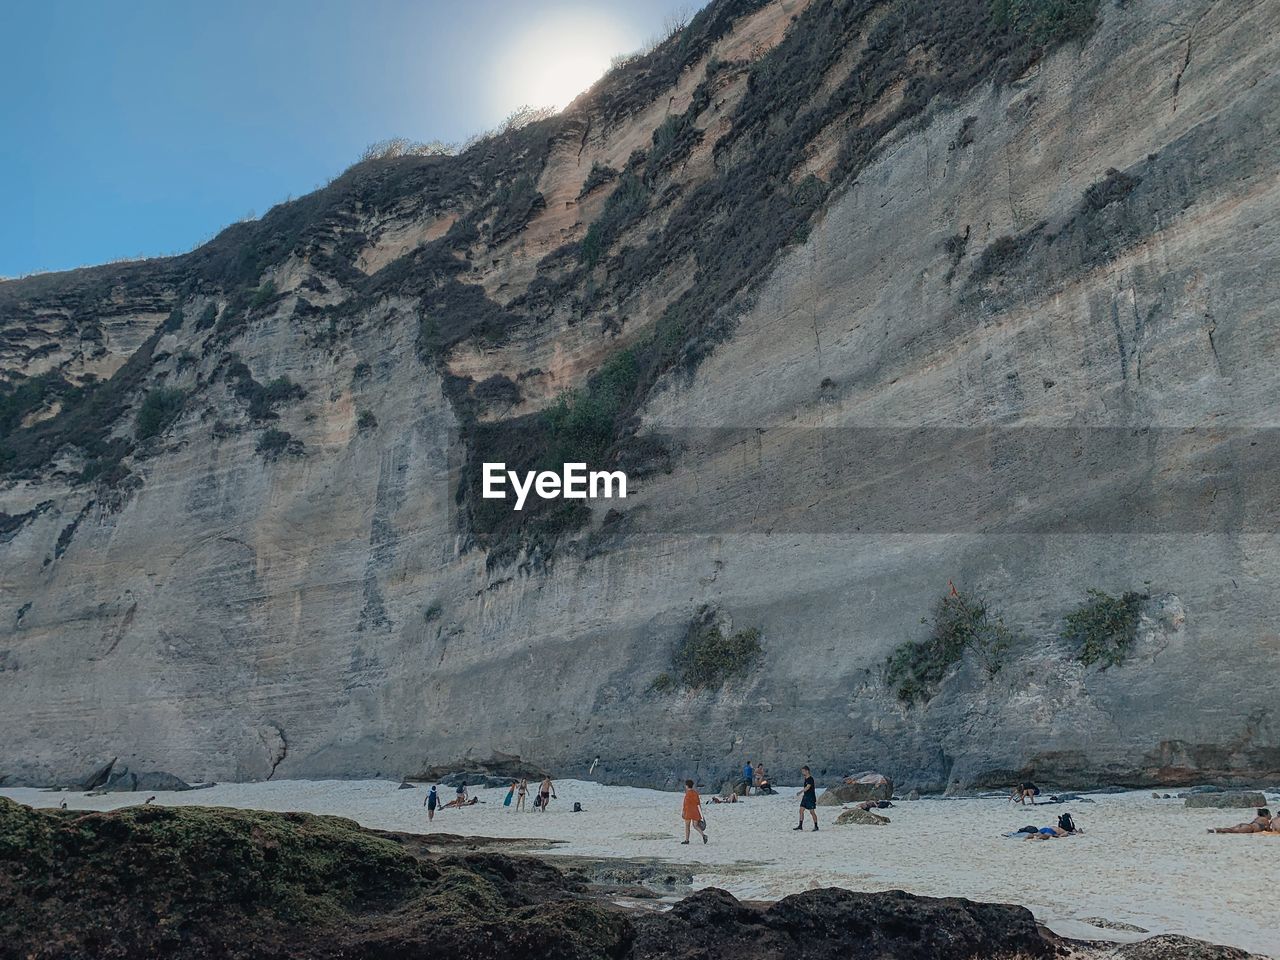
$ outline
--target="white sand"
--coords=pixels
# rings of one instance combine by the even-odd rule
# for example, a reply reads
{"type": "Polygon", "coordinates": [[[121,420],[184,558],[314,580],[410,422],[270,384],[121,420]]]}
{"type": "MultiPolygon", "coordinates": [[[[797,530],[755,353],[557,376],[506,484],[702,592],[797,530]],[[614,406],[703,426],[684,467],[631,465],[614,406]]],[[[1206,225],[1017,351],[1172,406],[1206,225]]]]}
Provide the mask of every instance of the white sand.
{"type": "MultiPolygon", "coordinates": [[[[501,806],[505,790],[479,790],[485,803],[459,811],[441,811],[429,827],[423,807],[424,789],[402,790],[389,781],[284,781],[221,785],[193,792],[156,794],[158,804],[210,805],[342,815],[370,827],[401,831],[563,840],[555,854],[663,859],[695,865],[695,886],[720,886],[745,899],[773,899],[821,885],[865,891],[903,889],[917,894],[1020,903],[1052,929],[1070,937],[1132,940],[1135,935],[1102,930],[1081,921],[1094,917],[1136,925],[1155,933],[1177,933],[1280,956],[1280,836],[1207,835],[1205,828],[1247,820],[1252,810],[1185,809],[1180,800],[1157,801],[1147,792],[1093,796],[1094,802],[1024,808],[999,800],[926,800],[900,803],[885,812],[893,822],[886,827],[832,826],[839,808],[818,808],[822,831],[797,833],[794,790],[733,805],[705,805],[710,844],[678,845],[680,794],[575,781],[558,782],[559,798],[546,814],[531,810],[520,814],[501,806]],[[1063,811],[1071,811],[1086,835],[1038,843],[1005,839],[1000,834],[1029,823],[1048,825],[1063,811]],[[575,799],[586,811],[572,814],[575,799]]],[[[0,794],[33,806],[57,806],[64,797],[72,808],[103,810],[139,803],[145,794],[86,795],[4,788],[0,794]]]]}

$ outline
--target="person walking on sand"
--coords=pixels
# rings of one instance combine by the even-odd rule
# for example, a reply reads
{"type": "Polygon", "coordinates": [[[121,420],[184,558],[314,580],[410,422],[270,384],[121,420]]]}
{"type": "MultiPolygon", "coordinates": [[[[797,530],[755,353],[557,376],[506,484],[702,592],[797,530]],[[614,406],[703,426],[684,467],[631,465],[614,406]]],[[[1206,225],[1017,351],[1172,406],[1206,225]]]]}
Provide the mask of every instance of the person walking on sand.
{"type": "Polygon", "coordinates": [[[433,821],[435,812],[439,804],[439,799],[436,785],[432,785],[424,801],[424,805],[427,809],[429,822],[433,821]]]}
{"type": "Polygon", "coordinates": [[[793,830],[803,831],[804,817],[806,809],[809,813],[813,822],[813,831],[817,832],[819,828],[816,813],[816,785],[809,767],[805,766],[801,768],[803,777],[803,788],[800,797],[800,815],[799,824],[793,830]]]}
{"type": "Polygon", "coordinates": [[[538,800],[537,806],[545,813],[549,804],[550,799],[554,798],[558,799],[554,789],[554,785],[552,780],[548,774],[540,784],[538,800]]]}
{"type": "Polygon", "coordinates": [[[697,831],[701,837],[704,844],[709,842],[705,831],[705,818],[701,810],[700,801],[700,796],[694,788],[694,782],[691,778],[685,781],[686,788],[682,805],[682,817],[684,821],[684,840],[680,842],[684,845],[689,844],[691,828],[697,831]]]}
{"type": "Polygon", "coordinates": [[[526,798],[528,791],[528,780],[522,777],[517,787],[517,796],[515,808],[517,812],[524,810],[526,798]]]}

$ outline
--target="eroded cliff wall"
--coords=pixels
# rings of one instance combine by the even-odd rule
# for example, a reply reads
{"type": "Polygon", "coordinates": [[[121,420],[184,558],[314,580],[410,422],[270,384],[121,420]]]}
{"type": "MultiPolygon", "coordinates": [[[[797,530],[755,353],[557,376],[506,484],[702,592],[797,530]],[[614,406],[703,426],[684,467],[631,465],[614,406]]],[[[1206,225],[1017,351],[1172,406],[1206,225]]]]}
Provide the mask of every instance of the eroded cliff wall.
{"type": "Polygon", "coordinates": [[[1279,3],[1236,0],[1103,4],[1093,30],[1043,53],[970,58],[921,42],[890,69],[875,65],[899,6],[796,2],[720,5],[670,70],[656,61],[468,157],[365,165],[312,203],[305,229],[266,218],[273,258],[161,262],[106,277],[106,296],[81,274],[0,285],[7,380],[62,370],[66,382],[10,432],[23,463],[0,487],[0,774],[12,782],[65,780],[108,758],[195,778],[399,775],[460,759],[512,754],[565,774],[659,783],[693,773],[714,782],[749,756],[784,770],[806,762],[830,774],[869,765],[920,787],[975,786],[1028,772],[1047,781],[1147,783],[1280,778],[1280,646],[1273,581],[1280,550],[1267,471],[1280,409],[1276,304],[1280,302],[1279,3]],[[541,437],[547,406],[629,349],[642,365],[626,430],[667,435],[666,468],[644,472],[634,497],[551,533],[486,529],[466,496],[468,457],[541,437]],[[765,192],[790,193],[786,240],[669,354],[654,353],[687,302],[709,286],[708,254],[678,237],[710,230],[728,201],[696,205],[742,163],[763,169],[804,122],[803,147],[765,192]],[[928,632],[921,622],[951,582],[987,596],[1019,637],[994,677],[969,657],[952,667],[928,702],[902,702],[883,678],[886,656],[928,632]],[[759,629],[764,655],[749,672],[713,689],[654,691],[690,623],[707,610],[730,631],[759,629]],[[1131,655],[1121,667],[1085,666],[1058,634],[1089,588],[1149,593],[1131,655]],[[811,96],[833,104],[819,121],[767,92],[811,47],[795,37],[827,17],[846,32],[817,68],[811,96]],[[90,445],[54,430],[88,374],[113,375],[112,409],[90,445]],[[139,438],[136,414],[157,385],[184,392],[182,410],[153,437],[139,438]],[[1118,438],[1092,473],[1055,458],[1095,437],[1118,438]],[[1019,498],[1000,444],[1045,467],[1019,498]],[[869,436],[890,437],[873,474],[856,469],[869,436]],[[944,481],[916,499],[901,489],[933,468],[944,481]],[[634,185],[648,206],[633,216],[614,198],[634,185]],[[954,449],[984,483],[959,483],[954,449]],[[913,69],[935,84],[918,105],[911,75],[913,69]]]}

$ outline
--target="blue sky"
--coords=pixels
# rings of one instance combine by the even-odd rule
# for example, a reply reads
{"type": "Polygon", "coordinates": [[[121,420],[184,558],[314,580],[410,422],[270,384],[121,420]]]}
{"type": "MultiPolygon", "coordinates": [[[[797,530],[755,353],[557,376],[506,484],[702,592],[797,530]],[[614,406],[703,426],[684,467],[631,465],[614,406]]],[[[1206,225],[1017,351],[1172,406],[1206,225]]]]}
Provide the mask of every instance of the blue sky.
{"type": "Polygon", "coordinates": [[[183,252],[229,223],[315,188],[355,161],[368,143],[393,136],[456,141],[494,125],[521,103],[544,104],[585,83],[614,54],[636,49],[674,13],[697,5],[673,0],[417,0],[225,0],[216,4],[146,0],[112,3],[47,0],[5,6],[0,64],[0,277],[67,268],[125,257],[183,252]]]}

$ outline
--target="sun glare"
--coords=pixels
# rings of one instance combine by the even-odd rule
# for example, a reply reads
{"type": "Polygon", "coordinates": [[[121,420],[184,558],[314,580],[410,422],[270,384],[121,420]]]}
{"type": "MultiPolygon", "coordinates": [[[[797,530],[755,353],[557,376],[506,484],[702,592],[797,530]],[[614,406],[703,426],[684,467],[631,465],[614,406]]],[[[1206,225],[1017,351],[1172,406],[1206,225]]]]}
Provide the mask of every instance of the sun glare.
{"type": "MultiPolygon", "coordinates": [[[[498,53],[494,67],[494,98],[499,109],[507,111],[524,104],[536,107],[549,106],[561,109],[603,75],[614,55],[626,51],[629,40],[625,30],[616,22],[594,11],[572,12],[566,11],[552,16],[518,34],[498,53]]],[[[639,45],[631,38],[631,46],[639,45]]]]}

